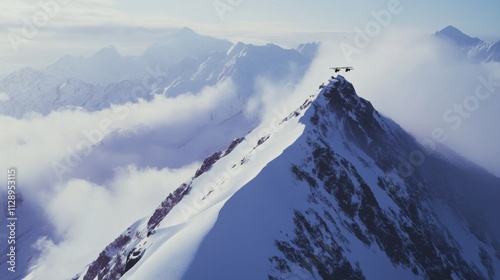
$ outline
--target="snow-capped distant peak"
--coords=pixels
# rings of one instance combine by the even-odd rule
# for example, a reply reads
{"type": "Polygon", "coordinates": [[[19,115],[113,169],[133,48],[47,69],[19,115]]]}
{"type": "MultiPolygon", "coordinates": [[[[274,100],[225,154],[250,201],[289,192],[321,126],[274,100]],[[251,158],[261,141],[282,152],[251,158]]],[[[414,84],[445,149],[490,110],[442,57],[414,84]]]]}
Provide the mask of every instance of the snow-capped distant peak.
{"type": "Polygon", "coordinates": [[[458,29],[452,26],[448,26],[442,30],[435,33],[434,36],[448,42],[457,49],[457,57],[460,59],[464,59],[474,63],[491,62],[496,62],[500,61],[500,49],[498,46],[500,45],[500,41],[494,42],[485,42],[478,38],[468,36],[458,29]]]}
{"type": "Polygon", "coordinates": [[[461,46],[474,46],[482,42],[479,38],[471,37],[465,34],[457,28],[450,25],[440,31],[436,32],[435,35],[442,38],[449,40],[461,46]]]}

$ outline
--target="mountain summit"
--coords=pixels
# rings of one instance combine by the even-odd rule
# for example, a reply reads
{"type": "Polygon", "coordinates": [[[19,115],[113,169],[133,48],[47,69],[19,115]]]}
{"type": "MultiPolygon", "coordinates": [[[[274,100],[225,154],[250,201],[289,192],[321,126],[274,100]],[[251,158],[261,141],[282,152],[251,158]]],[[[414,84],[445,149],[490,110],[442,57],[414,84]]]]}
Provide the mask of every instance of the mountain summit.
{"type": "Polygon", "coordinates": [[[496,279],[500,272],[500,257],[499,228],[494,228],[500,193],[500,180],[477,167],[464,164],[460,158],[450,162],[444,156],[426,149],[394,122],[378,113],[370,103],[357,95],[353,86],[341,76],[331,78],[327,85],[315,93],[304,94],[303,102],[271,125],[265,123],[244,137],[236,139],[224,150],[207,157],[189,181],[181,185],[164,200],[151,215],[138,221],[126,230],[74,279],[288,279],[496,279]],[[495,210],[485,214],[484,209],[495,210]]]}
{"type": "Polygon", "coordinates": [[[435,33],[436,36],[442,38],[447,39],[460,46],[468,47],[472,47],[477,45],[483,41],[478,38],[474,38],[467,35],[458,29],[452,26],[447,26],[447,27],[435,33]]]}

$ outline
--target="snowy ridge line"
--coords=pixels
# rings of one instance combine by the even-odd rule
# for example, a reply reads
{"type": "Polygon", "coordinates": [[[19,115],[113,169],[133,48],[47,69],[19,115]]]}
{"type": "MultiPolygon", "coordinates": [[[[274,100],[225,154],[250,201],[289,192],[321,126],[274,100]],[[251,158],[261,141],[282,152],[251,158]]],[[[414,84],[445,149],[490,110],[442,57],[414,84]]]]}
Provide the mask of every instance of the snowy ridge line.
{"type": "MultiPolygon", "coordinates": [[[[465,170],[437,157],[430,157],[411,178],[402,178],[394,164],[399,156],[420,147],[413,137],[391,120],[379,114],[369,101],[357,95],[353,85],[338,75],[314,95],[287,103],[293,110],[288,110],[269,127],[263,123],[244,137],[235,139],[225,151],[217,152],[206,158],[190,180],[171,193],[151,215],[138,221],[106,248],[96,261],[74,279],[239,279],[243,280],[266,279],[280,280],[303,279],[379,279],[382,275],[388,279],[494,279],[500,268],[498,243],[468,207],[467,200],[457,199],[462,183],[465,188],[478,180],[465,170]]],[[[490,184],[498,186],[497,179],[490,184]]]]}
{"type": "MultiPolygon", "coordinates": [[[[178,223],[173,227],[179,227],[193,220],[202,213],[213,207],[200,207],[192,191],[196,190],[203,201],[215,194],[220,197],[217,201],[224,203],[240,188],[244,186],[246,181],[233,188],[229,194],[223,188],[230,179],[221,180],[209,172],[209,176],[203,175],[218,165],[220,160],[237,152],[233,157],[238,158],[226,169],[222,169],[222,175],[232,176],[234,170],[250,161],[256,151],[270,139],[274,131],[286,124],[292,119],[303,115],[314,101],[317,96],[332,86],[335,80],[333,78],[327,86],[308,96],[304,102],[276,125],[267,129],[265,135],[251,135],[259,133],[259,129],[252,130],[246,137],[234,139],[225,150],[216,152],[205,159],[190,181],[182,184],[161,203],[149,218],[142,219],[129,228],[103,250],[95,261],[90,264],[86,269],[74,277],[73,280],[81,279],[85,280],[102,279],[118,279],[135,266],[146,253],[146,246],[151,238],[155,238],[156,232],[164,220],[173,210],[178,209],[181,213],[182,222],[178,223]],[[190,205],[178,205],[188,197],[192,197],[193,201],[190,205]],[[212,186],[211,188],[199,190],[203,185],[212,186]],[[249,143],[250,139],[258,139],[257,143],[249,143]],[[247,147],[240,147],[243,142],[247,143],[247,147]]],[[[248,177],[247,181],[253,179],[248,177]]]]}

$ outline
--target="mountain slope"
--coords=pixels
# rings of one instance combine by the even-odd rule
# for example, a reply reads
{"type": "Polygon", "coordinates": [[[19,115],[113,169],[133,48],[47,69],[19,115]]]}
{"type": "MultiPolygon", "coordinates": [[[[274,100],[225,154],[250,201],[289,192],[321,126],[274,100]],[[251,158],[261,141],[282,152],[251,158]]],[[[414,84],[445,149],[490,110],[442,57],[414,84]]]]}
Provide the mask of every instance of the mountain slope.
{"type": "Polygon", "coordinates": [[[339,75],[323,89],[305,98],[305,102],[288,116],[270,127],[266,124],[252,132],[243,139],[237,139],[225,150],[207,158],[193,178],[168,196],[152,215],[137,222],[104,250],[97,259],[74,279],[117,279],[278,279],[431,279],[495,279],[500,272],[500,249],[497,229],[491,227],[495,218],[484,214],[486,210],[498,209],[500,180],[478,168],[450,162],[440,155],[428,152],[395,123],[379,114],[369,102],[357,96],[352,85],[339,75]],[[420,150],[425,157],[411,168],[401,169],[400,160],[420,150]],[[481,204],[471,203],[479,199],[481,204]]]}
{"type": "MultiPolygon", "coordinates": [[[[143,111],[132,106],[121,106],[122,111],[110,114],[103,112],[114,122],[111,131],[102,134],[103,138],[89,150],[73,153],[81,143],[63,140],[61,157],[43,158],[44,180],[39,186],[37,179],[26,188],[56,190],[74,179],[80,179],[109,188],[109,182],[117,173],[118,168],[134,165],[140,169],[159,168],[183,168],[227,146],[232,140],[253,130],[259,122],[260,115],[259,108],[250,112],[245,111],[248,100],[258,94],[254,87],[260,79],[267,77],[276,78],[275,82],[286,83],[291,89],[302,78],[312,59],[303,57],[298,51],[283,49],[274,45],[256,46],[241,43],[234,45],[226,41],[199,35],[190,30],[186,29],[158,43],[155,53],[148,52],[136,57],[123,57],[112,47],[105,48],[89,58],[66,56],[54,64],[44,69],[38,70],[28,67],[5,76],[0,82],[0,113],[18,117],[34,112],[44,115],[55,113],[48,117],[37,116],[22,120],[31,123],[35,121],[44,122],[52,118],[67,120],[66,112],[53,112],[57,110],[84,110],[89,112],[77,112],[89,118],[102,113],[92,111],[108,108],[112,104],[123,104],[136,101],[141,98],[150,102],[141,102],[143,111]],[[168,109],[163,106],[173,100],[186,99],[185,110],[191,117],[183,122],[176,118],[165,118],[161,121],[169,124],[152,123],[147,121],[136,126],[121,123],[120,118],[133,111],[140,115],[152,108],[162,116],[168,109]],[[65,164],[71,155],[82,156],[76,166],[63,174],[54,169],[55,163],[65,164]],[[220,101],[210,106],[202,100],[212,100],[211,96],[223,96],[220,101]],[[173,54],[169,50],[180,55],[180,60],[160,60],[173,54]],[[189,48],[184,47],[194,42],[198,43],[189,48]],[[155,99],[166,103],[155,103],[155,99]]],[[[54,230],[50,215],[46,211],[46,201],[27,198],[22,207],[39,213],[23,220],[29,221],[29,226],[18,227],[19,244],[18,249],[19,259],[17,276],[22,279],[36,260],[36,256],[48,250],[41,247],[37,241],[49,241],[57,244],[67,237],[54,230]]],[[[73,135],[88,143],[89,137],[83,134],[95,127],[89,122],[73,135]]],[[[0,268],[6,271],[7,263],[2,261],[0,268]]],[[[66,133],[65,128],[61,127],[55,133],[66,133]]]]}

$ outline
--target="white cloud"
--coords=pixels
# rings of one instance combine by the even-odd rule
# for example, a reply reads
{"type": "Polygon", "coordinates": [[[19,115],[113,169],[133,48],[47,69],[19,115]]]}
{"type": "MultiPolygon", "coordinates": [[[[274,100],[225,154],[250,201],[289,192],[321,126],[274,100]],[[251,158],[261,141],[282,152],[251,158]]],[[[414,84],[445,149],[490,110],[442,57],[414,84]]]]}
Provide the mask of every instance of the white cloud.
{"type": "MultiPolygon", "coordinates": [[[[115,142],[124,144],[131,143],[136,144],[130,152],[133,157],[141,156],[140,152],[147,148],[146,144],[137,142],[143,135],[152,135],[156,134],[162,137],[162,143],[154,143],[159,139],[144,139],[152,145],[170,147],[177,149],[176,143],[186,142],[193,136],[201,132],[200,128],[210,122],[210,115],[215,111],[219,112],[220,118],[231,112],[224,112],[234,100],[234,91],[231,81],[226,81],[214,87],[208,87],[197,94],[188,93],[172,98],[158,96],[150,102],[142,101],[137,104],[127,104],[116,106],[97,112],[73,111],[63,111],[53,112],[47,116],[32,115],[28,118],[18,119],[6,116],[0,116],[0,125],[5,128],[5,132],[0,139],[0,167],[16,166],[20,169],[31,170],[24,178],[29,186],[39,185],[41,181],[47,184],[58,181],[57,174],[53,172],[52,163],[57,162],[71,169],[72,174],[84,159],[90,156],[99,158],[98,152],[105,156],[109,150],[113,151],[115,142]],[[129,131],[128,137],[123,137],[119,131],[129,131]],[[77,150],[81,156],[83,160],[75,159],[77,150]],[[104,142],[100,141],[105,136],[104,142]]],[[[37,195],[37,189],[32,189],[33,196],[37,195]]]]}
{"type": "Polygon", "coordinates": [[[161,201],[165,197],[179,185],[192,175],[197,165],[192,166],[178,170],[138,169],[134,167],[120,168],[113,179],[105,186],[100,186],[84,180],[72,180],[59,186],[60,190],[54,194],[48,195],[44,198],[50,220],[57,231],[55,240],[63,240],[58,242],[46,237],[41,237],[37,243],[38,248],[43,250],[41,257],[37,260],[36,269],[30,276],[34,279],[68,279],[83,269],[85,265],[93,261],[103,248],[115,238],[133,222],[151,213],[161,201]]]}
{"type": "Polygon", "coordinates": [[[38,115],[17,119],[0,115],[0,125],[4,130],[0,143],[0,168],[17,167],[22,183],[20,190],[28,202],[35,201],[45,214],[49,225],[55,229],[53,235],[41,238],[35,247],[43,250],[37,261],[33,279],[63,279],[72,276],[95,258],[102,249],[133,222],[151,213],[172,190],[193,175],[203,155],[228,144],[233,131],[211,130],[211,126],[230,116],[237,100],[231,80],[226,80],[213,87],[207,87],[198,93],[186,93],[173,98],[159,96],[148,102],[142,101],[137,104],[118,105],[98,112],[72,111],[57,111],[45,116],[38,115]],[[52,167],[56,161],[70,169],[59,180],[52,167]],[[82,157],[75,161],[77,153],[82,157]],[[102,174],[103,169],[109,173],[102,174]],[[173,155],[167,152],[178,152],[173,155]]]}

